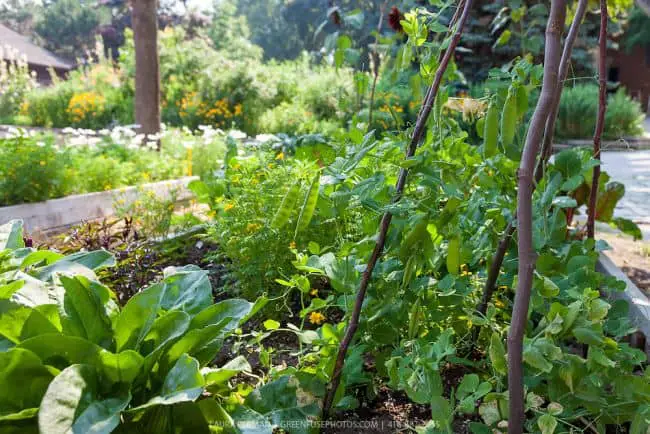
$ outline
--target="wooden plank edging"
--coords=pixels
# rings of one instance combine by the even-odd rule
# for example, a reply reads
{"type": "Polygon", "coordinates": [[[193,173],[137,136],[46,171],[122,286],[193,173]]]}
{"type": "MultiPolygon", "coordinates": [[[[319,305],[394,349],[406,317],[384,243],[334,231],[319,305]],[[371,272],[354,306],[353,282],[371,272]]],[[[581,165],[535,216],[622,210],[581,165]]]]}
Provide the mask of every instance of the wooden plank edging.
{"type": "Polygon", "coordinates": [[[0,207],[0,225],[14,219],[22,219],[26,230],[30,232],[48,230],[80,223],[87,220],[92,220],[111,216],[115,214],[114,204],[118,200],[124,200],[125,205],[134,202],[142,192],[152,191],[160,199],[170,198],[173,191],[177,192],[178,201],[188,200],[194,196],[187,187],[190,182],[199,178],[195,176],[145,184],[100,192],[75,195],[39,202],[0,207]]]}

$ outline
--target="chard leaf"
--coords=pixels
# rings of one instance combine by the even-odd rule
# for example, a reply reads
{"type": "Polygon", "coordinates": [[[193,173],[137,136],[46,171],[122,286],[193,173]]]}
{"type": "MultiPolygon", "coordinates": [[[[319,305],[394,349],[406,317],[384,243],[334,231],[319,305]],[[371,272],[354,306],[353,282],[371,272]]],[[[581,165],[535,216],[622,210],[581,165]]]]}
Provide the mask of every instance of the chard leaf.
{"type": "Polygon", "coordinates": [[[99,390],[100,380],[93,366],[82,364],[76,364],[65,369],[51,382],[40,406],[38,417],[39,428],[41,432],[51,434],[66,434],[70,433],[107,434],[112,432],[120,423],[120,414],[129,404],[131,397],[128,392],[108,398],[101,397],[99,390]]]}

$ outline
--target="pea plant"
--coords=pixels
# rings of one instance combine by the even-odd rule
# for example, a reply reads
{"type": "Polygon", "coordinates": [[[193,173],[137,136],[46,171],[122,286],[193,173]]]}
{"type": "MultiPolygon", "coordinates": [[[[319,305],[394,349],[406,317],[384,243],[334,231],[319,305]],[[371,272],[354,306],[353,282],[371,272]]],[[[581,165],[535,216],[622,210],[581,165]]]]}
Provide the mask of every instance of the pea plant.
{"type": "MultiPolygon", "coordinates": [[[[411,400],[431,406],[431,420],[425,432],[454,432],[457,419],[480,417],[469,424],[472,432],[579,432],[590,429],[602,433],[610,426],[629,426],[632,432],[644,432],[648,427],[645,366],[645,355],[623,341],[631,331],[625,303],[609,302],[600,295],[624,289],[622,283],[594,271],[599,252],[608,247],[593,237],[593,220],[605,221],[638,236],[638,230],[631,222],[614,217],[613,210],[625,189],[598,173],[601,124],[595,133],[595,152],[570,148],[549,161],[554,121],[570,54],[586,5],[580,2],[562,47],[567,2],[552,1],[547,28],[543,70],[523,58],[499,73],[511,81],[505,93],[489,96],[487,112],[477,127],[484,143],[475,147],[457,122],[442,115],[447,90],[440,91],[450,56],[458,43],[472,1],[460,3],[456,20],[450,22],[450,35],[441,45],[443,55],[428,55],[436,69],[413,132],[398,132],[371,143],[375,163],[362,156],[348,172],[339,164],[324,166],[316,215],[328,213],[327,204],[343,201],[350,208],[359,207],[378,221],[378,230],[364,225],[362,239],[335,252],[299,254],[294,262],[298,275],[327,277],[334,293],[326,300],[315,298],[308,310],[333,303],[346,313],[344,325],[321,327],[319,334],[327,346],[316,346],[309,359],[318,363],[305,370],[317,377],[322,387],[324,419],[334,411],[356,406],[371,383],[359,366],[361,354],[372,355],[377,373],[392,388],[405,391],[411,400]],[[449,365],[463,366],[468,373],[448,391],[443,387],[449,365]],[[529,92],[541,84],[541,94],[527,126],[529,92]],[[575,217],[585,204],[590,217],[585,230],[575,217]],[[399,167],[397,177],[389,172],[399,167]],[[398,151],[407,148],[403,158],[398,151]]],[[[405,27],[413,51],[422,51],[427,33],[440,24],[416,13],[405,27]]],[[[286,198],[296,195],[291,186],[271,223],[292,218],[282,213],[286,198]]],[[[608,10],[601,4],[604,40],[608,10]]],[[[352,140],[359,132],[349,132],[352,140]]]]}

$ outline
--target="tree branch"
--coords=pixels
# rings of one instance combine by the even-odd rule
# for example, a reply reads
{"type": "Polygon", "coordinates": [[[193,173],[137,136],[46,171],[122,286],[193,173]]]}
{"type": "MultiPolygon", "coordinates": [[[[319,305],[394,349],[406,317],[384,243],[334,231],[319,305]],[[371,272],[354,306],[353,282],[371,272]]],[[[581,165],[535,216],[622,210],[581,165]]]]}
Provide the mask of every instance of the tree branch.
{"type": "Polygon", "coordinates": [[[572,50],[578,35],[581,24],[587,8],[588,0],[579,0],[576,11],[569,30],[567,34],[558,72],[559,76],[559,81],[555,93],[551,114],[546,121],[543,146],[540,160],[536,170],[536,181],[538,182],[542,179],[545,167],[552,153],[555,126],[558,115],[561,96],[571,61],[572,50]]]}
{"type": "MultiPolygon", "coordinates": [[[[604,128],[607,100],[606,56],[607,40],[608,13],[606,0],[600,0],[600,13],[599,56],[599,107],[596,125],[594,135],[594,158],[600,161],[600,152],[601,138],[604,128]]],[[[588,210],[587,231],[589,238],[593,239],[595,234],[595,223],[600,171],[600,164],[593,168],[592,184],[591,186],[588,210]]]]}
{"type": "Polygon", "coordinates": [[[533,181],[535,165],[546,121],[552,108],[558,81],[558,75],[561,50],[561,40],[566,12],[566,0],[552,0],[546,31],[543,84],[540,96],[528,130],[518,173],[517,214],[518,238],[518,281],[508,339],[509,422],[508,427],[508,434],[522,434],[525,419],[524,406],[523,361],[523,341],[525,333],[536,259],[533,243],[532,210],[533,181]]]}
{"type": "Polygon", "coordinates": [[[383,4],[380,7],[380,14],[377,27],[377,34],[375,40],[375,47],[372,54],[373,60],[373,74],[374,74],[369,103],[369,108],[368,129],[369,131],[372,125],[374,105],[376,87],[379,75],[380,62],[380,58],[379,53],[377,49],[377,45],[378,45],[384,18],[385,9],[388,3],[388,0],[385,0],[383,4]]]}
{"type": "MultiPolygon", "coordinates": [[[[344,336],[340,344],[331,380],[328,386],[324,400],[322,416],[324,420],[328,418],[336,391],[339,386],[346,354],[359,324],[360,315],[367,288],[374,268],[383,250],[392,215],[389,211],[382,216],[376,243],[366,268],[363,273],[350,320],[344,336]]],[[[421,141],[444,74],[460,40],[464,26],[468,18],[473,0],[461,0],[461,5],[464,1],[464,6],[454,33],[436,72],[433,82],[427,93],[417,118],[412,137],[406,152],[406,158],[412,157],[421,141]]],[[[398,202],[401,198],[405,187],[408,170],[403,168],[400,172],[396,185],[396,190],[392,199],[393,203],[398,202]]],[[[455,27],[453,21],[449,29],[455,27]]]]}
{"type": "MultiPolygon", "coordinates": [[[[534,189],[543,176],[545,164],[551,156],[555,124],[558,114],[561,95],[568,72],[571,60],[571,53],[577,37],[582,20],[586,11],[588,0],[579,0],[575,15],[566,38],[558,72],[559,79],[550,115],[545,122],[544,141],[540,160],[536,168],[534,189]]],[[[482,299],[477,309],[482,315],[486,314],[487,306],[491,299],[495,289],[498,276],[502,266],[505,254],[515,231],[514,223],[510,222],[507,227],[494,255],[492,261],[484,287],[482,299]]]]}

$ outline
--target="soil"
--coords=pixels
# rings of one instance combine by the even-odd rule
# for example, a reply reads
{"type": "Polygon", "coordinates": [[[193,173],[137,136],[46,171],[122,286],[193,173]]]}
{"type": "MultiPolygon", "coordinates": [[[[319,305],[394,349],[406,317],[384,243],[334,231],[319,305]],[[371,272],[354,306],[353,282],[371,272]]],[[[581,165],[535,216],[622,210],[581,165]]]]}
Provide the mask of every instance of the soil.
{"type": "Polygon", "coordinates": [[[605,240],[613,249],[605,252],[610,259],[622,270],[635,285],[647,295],[650,296],[650,242],[642,241],[634,241],[631,237],[621,234],[606,232],[598,232],[597,238],[605,240]]]}

